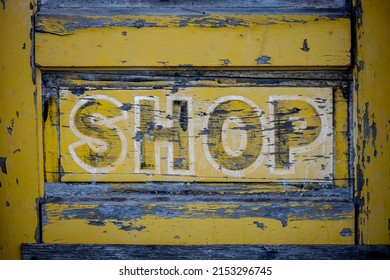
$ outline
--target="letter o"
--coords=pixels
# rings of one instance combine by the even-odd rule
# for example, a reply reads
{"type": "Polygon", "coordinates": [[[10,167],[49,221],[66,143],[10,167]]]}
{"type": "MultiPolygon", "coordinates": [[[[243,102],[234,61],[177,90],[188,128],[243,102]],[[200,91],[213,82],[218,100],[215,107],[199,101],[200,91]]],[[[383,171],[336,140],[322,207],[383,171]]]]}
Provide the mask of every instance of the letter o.
{"type": "Polygon", "coordinates": [[[226,96],[219,99],[209,108],[205,122],[205,128],[207,133],[203,135],[203,144],[205,155],[215,169],[220,170],[223,174],[239,177],[243,176],[251,172],[259,166],[263,160],[263,155],[262,151],[264,147],[263,142],[264,133],[263,132],[265,121],[262,112],[254,102],[242,96],[226,96]],[[230,151],[226,151],[226,135],[224,138],[224,130],[228,127],[223,123],[233,120],[241,120],[241,124],[229,129],[244,130],[246,139],[240,139],[247,145],[240,145],[241,153],[233,153],[230,151]]]}

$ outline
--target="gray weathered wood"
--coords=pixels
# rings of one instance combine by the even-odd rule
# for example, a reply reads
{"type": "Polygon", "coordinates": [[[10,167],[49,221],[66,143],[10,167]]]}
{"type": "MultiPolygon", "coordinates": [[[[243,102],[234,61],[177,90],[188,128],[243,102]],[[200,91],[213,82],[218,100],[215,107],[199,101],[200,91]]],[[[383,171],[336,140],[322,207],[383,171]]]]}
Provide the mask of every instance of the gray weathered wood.
{"type": "MultiPolygon", "coordinates": [[[[77,71],[63,71],[59,72],[55,71],[44,72],[43,79],[43,84],[44,88],[70,87],[81,86],[75,81],[82,81],[83,86],[87,86],[96,87],[96,82],[107,83],[107,86],[124,89],[128,89],[142,85],[145,88],[144,82],[163,82],[167,88],[171,87],[180,88],[178,87],[201,86],[199,82],[208,82],[213,83],[217,86],[223,86],[223,84],[234,84],[235,87],[242,86],[301,86],[315,87],[322,86],[330,86],[347,87],[347,82],[351,80],[351,74],[344,71],[240,71],[211,71],[197,70],[190,67],[186,67],[183,69],[177,70],[141,71],[143,70],[136,71],[132,70],[128,71],[108,71],[104,72],[94,71],[83,72],[77,71]]],[[[153,89],[153,86],[148,87],[153,89]]]]}
{"type": "Polygon", "coordinates": [[[237,195],[235,198],[242,201],[251,200],[267,200],[275,198],[279,201],[283,201],[292,199],[299,200],[305,200],[309,198],[314,201],[318,199],[322,201],[350,201],[351,197],[349,189],[344,187],[338,188],[331,185],[310,183],[304,184],[284,183],[282,193],[278,183],[264,185],[249,183],[220,183],[208,184],[204,183],[200,184],[184,182],[154,182],[133,184],[129,183],[113,184],[101,183],[97,184],[91,183],[45,183],[45,201],[54,202],[59,202],[64,201],[68,202],[87,201],[129,201],[133,200],[132,196],[144,195],[167,196],[167,199],[160,199],[165,201],[171,196],[205,196],[214,197],[215,201],[229,201],[225,197],[229,195],[237,195]]]}
{"type": "Polygon", "coordinates": [[[108,71],[99,71],[95,70],[85,71],[73,70],[69,71],[42,71],[45,75],[43,80],[46,81],[45,76],[60,79],[66,78],[70,80],[75,77],[82,80],[105,81],[113,81],[119,78],[121,82],[131,81],[136,79],[140,81],[147,80],[151,81],[160,77],[166,77],[166,79],[175,78],[190,78],[207,79],[228,78],[247,79],[274,80],[275,82],[284,80],[299,81],[352,81],[352,76],[350,71],[330,70],[326,71],[320,70],[314,70],[292,71],[286,70],[282,71],[278,70],[264,70],[260,71],[248,70],[213,70],[197,69],[186,65],[183,69],[173,70],[169,68],[154,70],[130,70],[108,71]]]}
{"type": "Polygon", "coordinates": [[[273,245],[226,245],[198,246],[152,246],[130,245],[97,245],[75,244],[23,244],[21,249],[23,259],[28,260],[42,260],[46,259],[59,260],[107,260],[111,259],[118,260],[128,260],[132,259],[143,260],[186,260],[215,259],[220,260],[239,259],[244,260],[248,259],[259,260],[337,260],[390,259],[390,246],[383,245],[371,246],[345,245],[322,245],[318,246],[302,245],[285,245],[281,246],[273,245]]]}
{"type": "Polygon", "coordinates": [[[336,12],[341,13],[348,11],[350,4],[350,0],[331,0],[330,1],[316,0],[249,0],[245,1],[231,0],[210,1],[206,0],[190,1],[170,0],[163,1],[159,0],[134,1],[118,0],[114,1],[110,0],[88,0],[84,1],[74,0],[69,1],[53,0],[42,0],[40,7],[41,13],[65,14],[85,13],[106,14],[116,10],[117,13],[131,14],[194,14],[229,13],[292,13],[296,12],[327,13],[332,13],[336,12]]]}
{"type": "MultiPolygon", "coordinates": [[[[104,225],[112,220],[125,221],[143,218],[146,214],[167,219],[176,218],[226,218],[235,219],[249,217],[271,218],[280,221],[283,226],[287,225],[289,219],[322,220],[343,220],[353,212],[353,204],[349,196],[348,188],[332,189],[315,189],[307,191],[302,191],[291,189],[285,193],[270,192],[262,193],[246,193],[243,185],[227,185],[216,187],[200,185],[196,186],[189,186],[185,184],[154,184],[150,186],[132,185],[122,185],[114,187],[107,184],[75,184],[54,183],[45,185],[45,196],[42,206],[42,226],[48,225],[53,218],[62,220],[77,219],[85,220],[92,224],[104,225]],[[72,205],[71,209],[62,210],[53,214],[46,208],[46,204],[57,205],[65,204],[72,205]],[[209,203],[225,206],[218,209],[205,207],[205,208],[194,209],[190,206],[194,204],[209,205],[209,203]],[[237,189],[241,189],[242,193],[233,194],[237,189]]],[[[348,236],[352,235],[352,230],[348,229],[348,236]]]]}
{"type": "Polygon", "coordinates": [[[279,8],[277,7],[300,8],[341,8],[345,7],[348,1],[342,0],[330,0],[326,1],[322,0],[247,0],[243,1],[237,0],[218,0],[214,1],[204,0],[189,1],[175,0],[134,0],[130,1],[126,0],[82,0],[84,1],[76,0],[70,0],[66,1],[56,0],[42,0],[41,3],[43,8],[62,8],[97,7],[107,7],[130,8],[161,8],[184,7],[228,7],[235,8],[233,7],[267,8],[272,7],[279,8]]]}

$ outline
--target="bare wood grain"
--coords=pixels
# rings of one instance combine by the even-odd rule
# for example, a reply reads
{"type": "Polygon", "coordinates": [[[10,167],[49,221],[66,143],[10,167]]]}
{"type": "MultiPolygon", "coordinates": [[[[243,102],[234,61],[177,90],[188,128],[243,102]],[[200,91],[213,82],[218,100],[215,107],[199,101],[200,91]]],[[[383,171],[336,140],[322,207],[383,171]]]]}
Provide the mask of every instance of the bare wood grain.
{"type": "Polygon", "coordinates": [[[209,246],[164,246],[110,245],[61,244],[22,244],[22,251],[23,259],[28,260],[34,259],[39,260],[49,259],[58,260],[93,260],[101,259],[128,260],[132,259],[141,260],[180,260],[213,259],[222,260],[237,259],[244,260],[248,259],[257,260],[361,260],[363,259],[368,260],[390,259],[390,246],[383,245],[371,246],[343,245],[326,245],[314,246],[292,245],[275,246],[269,245],[235,245],[225,246],[221,245],[209,246]]]}

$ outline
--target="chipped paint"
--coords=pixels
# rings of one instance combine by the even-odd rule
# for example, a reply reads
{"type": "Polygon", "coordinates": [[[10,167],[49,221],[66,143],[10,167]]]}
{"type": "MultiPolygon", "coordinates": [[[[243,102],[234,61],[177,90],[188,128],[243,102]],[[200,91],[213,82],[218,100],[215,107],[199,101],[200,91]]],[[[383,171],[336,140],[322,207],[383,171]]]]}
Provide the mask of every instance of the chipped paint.
{"type": "Polygon", "coordinates": [[[128,221],[144,219],[150,216],[161,219],[173,219],[177,218],[196,219],[205,219],[209,218],[222,219],[239,219],[248,217],[258,217],[276,220],[280,222],[285,228],[290,220],[298,219],[313,220],[343,220],[351,215],[352,207],[348,204],[333,208],[328,202],[323,203],[303,202],[275,203],[247,202],[243,199],[240,205],[232,203],[218,204],[216,200],[213,204],[200,202],[187,204],[180,200],[176,202],[169,196],[160,196],[155,198],[158,203],[152,204],[147,204],[124,202],[105,204],[88,204],[84,205],[76,204],[67,204],[65,209],[60,209],[64,206],[46,204],[48,219],[49,223],[55,217],[61,220],[72,220],[74,219],[91,221],[92,225],[96,225],[96,221],[99,221],[99,225],[105,225],[100,222],[113,220],[128,221]],[[57,209],[55,216],[53,211],[57,207],[62,207],[57,209]],[[158,201],[163,197],[163,201],[158,201]]]}
{"type": "MultiPolygon", "coordinates": [[[[155,244],[205,244],[214,244],[224,241],[228,244],[241,243],[300,243],[321,243],[328,238],[332,238],[332,242],[344,244],[353,242],[353,205],[343,198],[348,196],[348,190],[332,190],[326,195],[323,190],[310,191],[306,198],[299,194],[289,193],[291,199],[287,199],[285,194],[250,193],[249,189],[241,193],[228,192],[234,186],[194,186],[177,183],[177,188],[171,183],[135,187],[131,184],[127,187],[107,184],[76,184],[54,183],[48,185],[46,191],[46,202],[43,206],[43,238],[45,242],[81,242],[92,243],[97,242],[134,244],[148,242],[155,244]],[[76,234],[75,228],[90,233],[88,239],[76,234]],[[319,195],[319,199],[309,195],[319,195]],[[352,235],[348,234],[348,229],[352,230],[352,235]],[[287,239],[285,232],[289,232],[287,239]],[[224,234],[228,232],[237,234],[224,234]],[[310,229],[305,227],[310,225],[310,229]]],[[[235,188],[242,188],[241,184],[235,184],[235,188]]]]}
{"type": "Polygon", "coordinates": [[[269,56],[264,55],[260,57],[259,57],[255,60],[257,64],[263,65],[264,64],[272,64],[270,63],[271,57],[269,56]]]}
{"type": "Polygon", "coordinates": [[[359,72],[363,70],[364,70],[364,61],[360,60],[359,62],[358,60],[357,71],[359,72]]]}
{"type": "Polygon", "coordinates": [[[305,52],[311,51],[310,50],[310,48],[308,46],[308,40],[306,39],[304,39],[303,43],[303,47],[300,49],[305,52]]]}
{"type": "MultiPolygon", "coordinates": [[[[221,28],[249,28],[253,26],[281,25],[306,24],[312,21],[318,22],[327,21],[337,21],[344,18],[341,16],[316,16],[308,15],[304,16],[300,15],[282,15],[242,14],[238,15],[232,14],[192,15],[191,16],[183,15],[163,15],[159,16],[145,15],[81,15],[77,14],[73,15],[59,15],[47,13],[41,14],[38,13],[36,27],[36,31],[40,33],[54,34],[60,36],[72,35],[75,31],[83,29],[120,27],[145,28],[150,28],[155,27],[159,28],[174,27],[185,28],[190,27],[220,29],[221,28]]],[[[122,35],[128,32],[124,31],[122,35]]]]}
{"type": "Polygon", "coordinates": [[[7,174],[7,167],[6,163],[7,159],[6,157],[0,157],[0,168],[3,174],[7,174]]]}
{"type": "Polygon", "coordinates": [[[31,63],[31,50],[33,50],[33,23],[32,18],[34,11],[29,7],[35,5],[36,0],[4,1],[0,5],[0,27],[2,25],[0,51],[0,91],[1,99],[8,102],[0,102],[0,112],[1,118],[0,131],[0,180],[1,184],[0,199],[0,219],[2,223],[0,233],[0,259],[17,259],[21,258],[20,244],[24,242],[35,242],[35,235],[38,224],[38,214],[36,210],[36,199],[38,195],[38,190],[42,185],[41,177],[43,173],[40,164],[39,154],[43,155],[38,137],[43,132],[39,130],[37,109],[35,105],[34,94],[36,87],[32,79],[34,72],[31,63]]]}
{"type": "MultiPolygon", "coordinates": [[[[243,200],[238,203],[230,202],[221,204],[211,197],[207,198],[213,202],[203,203],[204,197],[197,197],[198,202],[185,196],[174,196],[166,194],[166,200],[160,200],[161,196],[139,194],[137,198],[131,198],[126,202],[122,202],[99,204],[63,204],[49,203],[45,204],[44,213],[46,221],[43,228],[43,242],[55,243],[61,240],[61,242],[92,243],[104,241],[104,243],[149,244],[203,244],[207,239],[207,244],[216,244],[222,242],[229,244],[237,243],[250,244],[260,243],[301,244],[311,243],[320,244],[330,238],[334,243],[347,244],[353,242],[353,206],[348,203],[330,206],[326,203],[316,202],[257,203],[253,201],[253,197],[248,201],[243,200]],[[75,228],[89,234],[87,238],[76,233],[75,228]],[[150,204],[140,202],[146,199],[156,201],[150,204]],[[126,238],[122,232],[130,234],[135,238],[126,238]],[[335,230],[340,234],[334,236],[329,234],[335,230]],[[214,233],[206,236],[204,232],[214,233]],[[233,229],[240,228],[239,232],[233,229]]],[[[235,199],[222,196],[228,200],[235,199]]]]}
{"type": "Polygon", "coordinates": [[[346,237],[351,237],[353,234],[353,232],[351,228],[344,228],[340,233],[341,236],[346,237]]]}
{"type": "Polygon", "coordinates": [[[388,16],[385,11],[390,9],[390,3],[379,1],[366,1],[354,0],[354,12],[356,28],[356,51],[354,75],[355,90],[356,142],[355,170],[356,174],[355,183],[356,187],[357,223],[359,229],[357,239],[360,244],[390,244],[390,232],[388,228],[388,222],[390,215],[390,192],[389,183],[390,179],[388,158],[390,153],[389,147],[386,142],[390,127],[388,127],[389,117],[388,103],[389,99],[388,67],[387,62],[389,58],[387,50],[390,45],[390,37],[382,22],[387,21],[388,16]],[[372,43],[376,41],[382,41],[380,47],[372,43]]]}
{"type": "Polygon", "coordinates": [[[256,221],[254,221],[253,224],[254,224],[259,228],[262,230],[265,230],[266,229],[266,225],[263,223],[256,221]]]}
{"type": "Polygon", "coordinates": [[[226,66],[232,63],[230,61],[229,59],[220,59],[221,63],[222,66],[226,66]]]}
{"type": "Polygon", "coordinates": [[[144,220],[134,221],[133,226],[146,228],[140,231],[130,231],[120,230],[113,222],[104,227],[87,226],[83,220],[59,220],[44,227],[44,243],[74,243],[91,244],[95,243],[116,244],[161,244],[165,245],[184,244],[205,244],[209,245],[218,244],[308,244],[353,244],[353,238],[341,236],[339,232],[345,227],[352,226],[348,221],[311,221],[291,220],[285,228],[279,222],[269,219],[255,219],[267,225],[266,230],[261,230],[253,224],[254,218],[230,219],[218,219],[214,218],[198,219],[190,219],[176,218],[168,220],[156,218],[151,216],[144,220]],[[80,230],[85,234],[78,234],[80,230]]]}

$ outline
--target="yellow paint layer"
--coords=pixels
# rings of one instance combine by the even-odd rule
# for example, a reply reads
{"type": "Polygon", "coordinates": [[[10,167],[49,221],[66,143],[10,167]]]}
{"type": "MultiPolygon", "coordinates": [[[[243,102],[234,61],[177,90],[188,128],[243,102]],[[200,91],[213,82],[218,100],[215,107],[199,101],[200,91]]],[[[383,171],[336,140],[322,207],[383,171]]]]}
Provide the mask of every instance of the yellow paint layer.
{"type": "Polygon", "coordinates": [[[249,217],[233,219],[229,218],[173,218],[169,219],[148,215],[141,218],[124,221],[112,220],[104,220],[104,223],[96,224],[90,221],[82,219],[60,219],[58,214],[68,206],[47,204],[47,208],[50,213],[48,222],[43,228],[43,242],[48,243],[117,244],[151,244],[176,245],[183,244],[187,245],[196,244],[208,245],[215,244],[354,244],[354,235],[353,231],[354,225],[353,213],[341,220],[326,220],[288,219],[284,225],[279,221],[274,219],[258,217],[249,217]]]}
{"type": "MultiPolygon", "coordinates": [[[[151,22],[156,26],[139,28],[111,26],[96,28],[77,29],[66,32],[66,23],[73,24],[72,20],[47,19],[40,22],[40,27],[46,32],[36,33],[36,62],[43,67],[173,67],[181,66],[208,67],[226,66],[231,67],[267,67],[346,66],[350,65],[350,20],[345,18],[332,19],[321,17],[297,15],[291,16],[275,15],[271,17],[251,15],[234,16],[245,22],[245,26],[223,27],[215,28],[211,25],[201,26],[190,23],[184,27],[177,27],[177,18],[165,17],[143,17],[144,22],[151,22]]],[[[118,21],[137,21],[138,17],[130,18],[117,18],[118,21]]],[[[220,16],[216,16],[218,20],[224,20],[220,16]]],[[[226,18],[232,18],[227,14],[226,18]]]]}
{"type": "Polygon", "coordinates": [[[36,200],[38,196],[38,190],[42,179],[40,166],[38,162],[40,158],[38,136],[41,132],[37,125],[37,112],[40,100],[36,93],[30,61],[30,55],[32,46],[30,37],[31,27],[31,22],[35,1],[23,0],[19,1],[2,1],[3,5],[0,5],[0,28],[1,32],[0,55],[0,164],[0,259],[16,259],[21,258],[20,244],[24,242],[35,242],[35,237],[38,221],[37,222],[36,200]]]}
{"type": "Polygon", "coordinates": [[[366,0],[364,1],[356,1],[358,6],[357,23],[357,54],[355,72],[355,92],[357,99],[356,106],[357,122],[356,179],[357,195],[359,199],[359,242],[365,244],[390,244],[390,147],[389,143],[390,133],[390,113],[389,109],[390,101],[390,87],[389,80],[390,70],[389,66],[390,56],[390,33],[388,29],[390,1],[366,0]]]}

